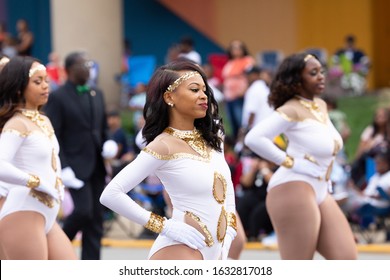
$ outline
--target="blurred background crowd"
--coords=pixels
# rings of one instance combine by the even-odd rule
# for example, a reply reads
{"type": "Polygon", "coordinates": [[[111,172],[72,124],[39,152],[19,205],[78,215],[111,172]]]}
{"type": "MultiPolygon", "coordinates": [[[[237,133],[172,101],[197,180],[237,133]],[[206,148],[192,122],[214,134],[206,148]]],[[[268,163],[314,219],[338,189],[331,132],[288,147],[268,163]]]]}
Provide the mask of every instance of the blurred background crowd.
{"type": "MultiPolygon", "coordinates": [[[[332,174],[335,198],[353,226],[360,232],[373,226],[386,232],[385,241],[390,239],[388,220],[390,216],[390,89],[390,54],[387,49],[389,41],[389,24],[386,19],[390,6],[389,1],[349,0],[330,1],[288,0],[264,1],[205,0],[193,1],[167,0],[117,0],[113,1],[95,0],[76,1],[24,0],[0,0],[0,53],[10,58],[16,55],[30,55],[38,58],[46,64],[53,91],[66,80],[62,59],[72,50],[83,50],[89,55],[90,83],[103,89],[107,103],[107,117],[111,138],[120,145],[116,158],[108,163],[109,180],[136,156],[140,149],[136,144],[136,136],[143,125],[143,109],[148,81],[156,67],[173,60],[184,57],[200,64],[207,74],[222,113],[226,129],[225,154],[231,168],[237,200],[237,209],[243,223],[248,240],[267,241],[266,237],[272,237],[273,230],[265,206],[266,188],[269,177],[277,167],[253,154],[243,145],[243,138],[248,130],[272,111],[267,102],[269,87],[276,69],[283,58],[294,52],[305,51],[315,54],[323,64],[327,74],[327,87],[323,97],[327,102],[331,119],[343,137],[345,148],[340,152],[332,174]]],[[[129,194],[146,206],[164,215],[166,207],[163,197],[163,187],[156,178],[149,178],[129,194]]],[[[282,134],[276,141],[282,150],[289,144],[282,134]]],[[[116,217],[107,210],[106,220],[109,225],[116,217]]],[[[71,203],[62,210],[65,217],[71,210],[71,203]]],[[[143,238],[151,233],[142,232],[143,238]]],[[[370,241],[368,237],[357,241],[370,241]]]]}

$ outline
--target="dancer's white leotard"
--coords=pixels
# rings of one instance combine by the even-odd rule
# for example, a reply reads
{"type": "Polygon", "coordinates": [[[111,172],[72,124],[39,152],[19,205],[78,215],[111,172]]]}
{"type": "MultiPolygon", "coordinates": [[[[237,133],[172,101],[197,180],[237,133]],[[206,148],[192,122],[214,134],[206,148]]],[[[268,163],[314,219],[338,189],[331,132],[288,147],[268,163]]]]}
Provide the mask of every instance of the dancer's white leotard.
{"type": "MultiPolygon", "coordinates": [[[[60,178],[61,167],[58,155],[59,149],[59,145],[54,134],[50,136],[45,134],[41,129],[21,114],[17,114],[6,123],[0,137],[0,179],[9,192],[8,192],[6,200],[0,212],[0,219],[12,213],[20,211],[33,211],[41,213],[44,217],[46,222],[45,227],[46,234],[51,229],[57,217],[60,207],[59,203],[60,193],[56,200],[43,193],[34,191],[25,186],[30,174],[38,176],[43,184],[56,188],[58,178],[60,178]]],[[[42,116],[50,127],[49,121],[46,117],[42,116]]],[[[58,188],[64,188],[61,184],[58,188]]]]}
{"type": "Polygon", "coordinates": [[[315,178],[307,175],[296,173],[291,169],[281,166],[273,175],[268,185],[268,190],[287,182],[296,181],[304,181],[311,185],[315,192],[317,203],[320,204],[325,198],[328,193],[329,187],[329,179],[333,162],[335,156],[342,147],[343,142],[341,137],[331,122],[327,114],[326,105],[324,101],[318,98],[314,100],[319,107],[318,111],[314,112],[317,116],[313,114],[313,110],[309,110],[303,106],[299,99],[294,98],[288,101],[265,120],[257,125],[250,131],[246,137],[245,142],[252,150],[261,156],[279,165],[283,162],[287,154],[295,158],[306,158],[317,163],[323,171],[323,178],[315,178]],[[288,138],[288,144],[286,152],[279,149],[272,141],[275,137],[282,133],[288,138]]]}
{"type": "MultiPolygon", "coordinates": [[[[141,151],[137,158],[126,167],[108,184],[101,197],[101,202],[118,213],[140,224],[145,225],[149,219],[150,213],[135,203],[127,194],[132,189],[136,186],[150,174],[155,174],[161,181],[170,197],[173,207],[172,218],[189,223],[188,220],[194,221],[199,218],[200,222],[195,223],[206,225],[200,232],[209,238],[212,242],[206,247],[200,251],[204,259],[216,259],[220,258],[223,239],[226,228],[226,216],[228,212],[235,213],[235,207],[234,194],[230,171],[223,154],[213,150],[209,150],[206,157],[202,157],[181,140],[164,133],[157,137],[154,141],[141,151]]],[[[155,241],[149,253],[149,258],[156,252],[165,247],[179,243],[165,236],[159,235],[155,241]]]]}

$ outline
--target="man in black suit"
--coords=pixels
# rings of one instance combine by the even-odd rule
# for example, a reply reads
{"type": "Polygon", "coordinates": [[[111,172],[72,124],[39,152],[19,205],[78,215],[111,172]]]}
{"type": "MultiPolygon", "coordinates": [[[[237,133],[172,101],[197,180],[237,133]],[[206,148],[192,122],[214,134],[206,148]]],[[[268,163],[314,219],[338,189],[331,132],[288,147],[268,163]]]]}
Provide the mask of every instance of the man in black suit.
{"type": "Polygon", "coordinates": [[[65,186],[69,188],[74,204],[74,210],[64,221],[63,230],[72,241],[78,232],[82,231],[82,248],[81,259],[100,259],[101,240],[103,233],[103,207],[98,200],[105,186],[105,178],[106,172],[104,162],[104,154],[103,147],[108,137],[104,97],[102,91],[96,88],[90,88],[87,84],[89,77],[89,64],[83,53],[74,52],[68,55],[65,60],[65,70],[68,77],[67,81],[50,95],[45,111],[52,123],[60,145],[60,157],[62,168],[62,178],[65,186]]]}

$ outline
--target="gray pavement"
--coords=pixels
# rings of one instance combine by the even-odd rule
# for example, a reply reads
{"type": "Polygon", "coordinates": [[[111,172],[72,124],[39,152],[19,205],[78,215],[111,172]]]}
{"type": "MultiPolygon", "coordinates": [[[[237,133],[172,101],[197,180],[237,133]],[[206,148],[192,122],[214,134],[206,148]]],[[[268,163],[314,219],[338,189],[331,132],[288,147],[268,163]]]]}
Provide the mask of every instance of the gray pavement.
{"type": "MultiPolygon", "coordinates": [[[[119,247],[114,247],[104,246],[102,250],[102,260],[146,260],[149,251],[148,247],[141,248],[119,247]]],[[[245,249],[242,253],[240,260],[280,260],[279,252],[277,250],[269,249],[245,249]]],[[[363,260],[390,260],[390,252],[379,252],[381,250],[377,250],[378,252],[359,252],[358,259],[363,260]]],[[[321,260],[323,259],[318,253],[315,257],[316,260],[321,260]]],[[[76,249],[79,254],[79,248],[77,245],[76,249]]]]}

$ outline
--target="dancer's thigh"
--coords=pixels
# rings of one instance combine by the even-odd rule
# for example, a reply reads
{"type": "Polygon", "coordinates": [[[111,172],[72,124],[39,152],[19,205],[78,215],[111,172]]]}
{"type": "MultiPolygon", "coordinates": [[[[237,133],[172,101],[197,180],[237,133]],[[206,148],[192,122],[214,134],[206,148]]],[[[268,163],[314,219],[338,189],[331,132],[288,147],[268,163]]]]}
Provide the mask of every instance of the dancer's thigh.
{"type": "Polygon", "coordinates": [[[282,259],[312,259],[316,249],[320,225],[320,212],[316,200],[314,191],[310,185],[304,182],[298,181],[293,181],[273,187],[267,195],[266,203],[268,212],[277,235],[279,251],[282,259]]]}

